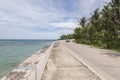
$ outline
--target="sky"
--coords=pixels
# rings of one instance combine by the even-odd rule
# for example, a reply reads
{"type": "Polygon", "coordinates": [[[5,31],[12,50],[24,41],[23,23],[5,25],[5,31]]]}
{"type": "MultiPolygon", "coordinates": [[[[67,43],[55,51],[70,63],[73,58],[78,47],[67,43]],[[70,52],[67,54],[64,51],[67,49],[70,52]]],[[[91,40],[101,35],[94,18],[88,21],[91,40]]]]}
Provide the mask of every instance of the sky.
{"type": "Polygon", "coordinates": [[[102,9],[105,4],[104,2],[108,2],[111,0],[0,0],[0,39],[58,39],[62,34],[66,34],[73,33],[74,28],[79,26],[77,22],[80,18],[85,16],[85,17],[89,18],[91,13],[97,8],[98,8],[102,9]]]}

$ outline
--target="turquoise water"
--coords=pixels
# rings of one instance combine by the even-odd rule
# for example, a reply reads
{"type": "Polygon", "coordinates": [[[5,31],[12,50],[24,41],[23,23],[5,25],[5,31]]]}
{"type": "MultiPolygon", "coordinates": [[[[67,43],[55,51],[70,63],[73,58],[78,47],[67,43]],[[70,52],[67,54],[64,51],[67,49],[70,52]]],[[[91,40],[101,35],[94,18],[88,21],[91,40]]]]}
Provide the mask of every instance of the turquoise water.
{"type": "Polygon", "coordinates": [[[0,40],[0,77],[1,77],[11,70],[12,69],[17,65],[28,57],[30,56],[46,45],[51,43],[53,41],[51,40],[0,40]]]}

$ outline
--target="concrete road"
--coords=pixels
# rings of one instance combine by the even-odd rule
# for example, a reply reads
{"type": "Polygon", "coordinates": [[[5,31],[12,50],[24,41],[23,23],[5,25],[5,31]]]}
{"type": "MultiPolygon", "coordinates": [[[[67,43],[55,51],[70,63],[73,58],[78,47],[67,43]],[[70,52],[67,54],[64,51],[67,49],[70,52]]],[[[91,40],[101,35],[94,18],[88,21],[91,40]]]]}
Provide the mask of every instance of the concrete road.
{"type": "Polygon", "coordinates": [[[103,80],[120,80],[120,53],[116,52],[110,50],[100,49],[93,47],[81,44],[77,44],[72,42],[68,42],[66,43],[65,41],[61,41],[63,45],[67,47],[69,51],[70,52],[75,56],[77,56],[75,57],[83,62],[83,64],[84,64],[97,75],[103,80]]]}
{"type": "Polygon", "coordinates": [[[60,44],[56,46],[53,48],[47,64],[43,75],[42,80],[101,80],[87,68],[68,51],[65,46],[60,43],[60,44]]]}

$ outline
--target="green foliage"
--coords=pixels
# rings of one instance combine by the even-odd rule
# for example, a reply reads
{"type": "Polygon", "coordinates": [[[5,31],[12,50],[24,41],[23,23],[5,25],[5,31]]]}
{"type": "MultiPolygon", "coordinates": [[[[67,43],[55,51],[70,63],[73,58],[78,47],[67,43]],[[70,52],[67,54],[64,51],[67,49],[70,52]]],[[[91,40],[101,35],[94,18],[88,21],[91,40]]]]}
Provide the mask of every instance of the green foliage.
{"type": "Polygon", "coordinates": [[[63,36],[60,36],[61,41],[62,40],[67,39],[67,36],[65,35],[61,35],[63,36]]]}
{"type": "Polygon", "coordinates": [[[69,35],[64,35],[60,36],[61,41],[62,40],[69,39],[73,39],[73,34],[67,34],[69,35]]]}
{"type": "Polygon", "coordinates": [[[77,41],[75,42],[87,44],[92,44],[106,48],[109,48],[120,49],[120,0],[112,0],[111,2],[104,6],[104,7],[100,12],[99,9],[96,9],[91,16],[90,19],[86,19],[86,17],[82,17],[79,22],[80,25],[81,26],[74,29],[74,34],[70,38],[71,34],[68,38],[68,35],[64,35],[60,37],[62,38],[60,39],[73,38],[77,41]],[[90,21],[87,21],[88,20],[90,21]]]}
{"type": "Polygon", "coordinates": [[[82,17],[79,22],[79,24],[83,27],[84,27],[87,20],[86,21],[86,17],[82,17]]]}

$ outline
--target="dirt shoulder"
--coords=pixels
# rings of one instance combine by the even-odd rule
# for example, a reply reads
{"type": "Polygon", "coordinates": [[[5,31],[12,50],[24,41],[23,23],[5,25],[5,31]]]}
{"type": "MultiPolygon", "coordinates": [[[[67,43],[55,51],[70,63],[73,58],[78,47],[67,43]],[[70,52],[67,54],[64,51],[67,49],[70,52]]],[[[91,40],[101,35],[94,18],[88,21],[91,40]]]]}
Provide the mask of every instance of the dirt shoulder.
{"type": "Polygon", "coordinates": [[[88,69],[80,62],[74,57],[70,54],[70,52],[66,50],[64,46],[60,43],[57,43],[52,50],[52,52],[50,56],[43,75],[42,78],[42,80],[98,80],[100,79],[96,76],[88,69]]]}

